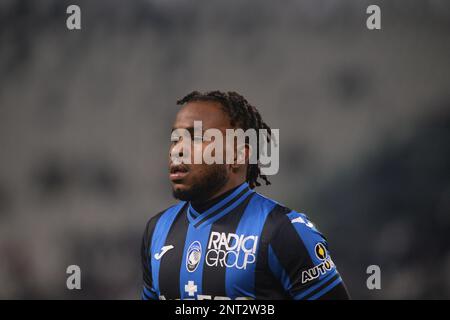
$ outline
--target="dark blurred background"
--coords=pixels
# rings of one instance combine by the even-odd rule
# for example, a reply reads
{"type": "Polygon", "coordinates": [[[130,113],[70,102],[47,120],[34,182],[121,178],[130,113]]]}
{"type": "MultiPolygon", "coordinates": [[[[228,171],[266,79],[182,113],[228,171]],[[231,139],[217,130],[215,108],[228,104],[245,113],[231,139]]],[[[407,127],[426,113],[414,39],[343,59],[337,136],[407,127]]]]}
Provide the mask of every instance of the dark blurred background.
{"type": "Polygon", "coordinates": [[[170,194],[166,165],[171,125],[178,108],[174,102],[192,90],[236,90],[258,107],[269,126],[280,129],[280,172],[271,178],[273,185],[258,190],[297,210],[306,212],[329,239],[330,249],[354,299],[387,299],[450,298],[450,149],[450,2],[443,1],[276,0],[140,0],[128,1],[0,0],[0,298],[138,299],[141,282],[140,241],[147,219],[174,202],[170,194]],[[73,263],[82,267],[82,291],[66,289],[66,268],[73,263]],[[372,3],[381,6],[382,30],[370,31],[366,28],[366,7],[372,3]],[[82,30],[70,32],[66,27],[66,9],[69,4],[80,5],[82,30]],[[366,267],[373,264],[381,266],[381,290],[366,289],[366,267]]]}

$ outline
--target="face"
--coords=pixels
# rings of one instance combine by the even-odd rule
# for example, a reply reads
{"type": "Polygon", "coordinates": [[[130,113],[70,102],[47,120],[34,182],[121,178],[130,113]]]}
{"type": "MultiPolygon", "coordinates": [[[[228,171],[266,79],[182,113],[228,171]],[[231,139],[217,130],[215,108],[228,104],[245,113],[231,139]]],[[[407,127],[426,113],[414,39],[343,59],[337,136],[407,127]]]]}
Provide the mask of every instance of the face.
{"type": "Polygon", "coordinates": [[[187,154],[182,148],[183,139],[189,139],[184,137],[177,141],[171,143],[169,157],[169,177],[171,181],[173,194],[175,198],[186,201],[200,201],[209,199],[225,186],[229,180],[230,168],[225,164],[206,164],[203,160],[201,164],[194,164],[194,156],[195,148],[201,147],[204,150],[212,141],[204,141],[199,137],[194,135],[194,121],[202,121],[202,131],[214,128],[220,130],[225,136],[226,128],[232,128],[228,116],[222,109],[221,104],[207,101],[195,101],[186,104],[178,113],[176,117],[173,129],[187,129],[191,135],[191,152],[187,154]],[[184,159],[189,158],[191,164],[176,164],[172,162],[170,155],[175,155],[184,159]],[[193,140],[197,140],[195,144],[193,140]]]}

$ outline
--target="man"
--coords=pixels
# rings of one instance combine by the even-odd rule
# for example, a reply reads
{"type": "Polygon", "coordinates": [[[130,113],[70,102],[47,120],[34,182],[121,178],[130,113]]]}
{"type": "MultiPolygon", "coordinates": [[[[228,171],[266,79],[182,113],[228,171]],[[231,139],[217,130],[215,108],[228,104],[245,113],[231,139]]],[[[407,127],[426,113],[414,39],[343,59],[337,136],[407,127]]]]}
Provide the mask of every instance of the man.
{"type": "MultiPolygon", "coordinates": [[[[260,185],[259,178],[270,184],[259,165],[249,161],[251,152],[259,152],[248,145],[239,150],[235,147],[236,155],[231,163],[193,163],[193,153],[180,148],[183,142],[189,145],[206,147],[211,143],[211,139],[183,136],[172,142],[170,149],[169,172],[174,197],[182,201],[151,218],[146,227],[142,247],[142,259],[144,278],[142,299],[348,299],[346,288],[330,257],[326,240],[305,216],[257,193],[253,189],[260,185]],[[243,156],[244,162],[236,161],[238,156],[243,156]]],[[[195,91],[177,102],[182,106],[176,117],[173,130],[184,129],[194,134],[194,121],[201,121],[203,130],[214,128],[225,134],[227,129],[266,130],[269,140],[271,131],[255,107],[251,105],[239,93],[215,91],[203,94],[195,91]]]]}

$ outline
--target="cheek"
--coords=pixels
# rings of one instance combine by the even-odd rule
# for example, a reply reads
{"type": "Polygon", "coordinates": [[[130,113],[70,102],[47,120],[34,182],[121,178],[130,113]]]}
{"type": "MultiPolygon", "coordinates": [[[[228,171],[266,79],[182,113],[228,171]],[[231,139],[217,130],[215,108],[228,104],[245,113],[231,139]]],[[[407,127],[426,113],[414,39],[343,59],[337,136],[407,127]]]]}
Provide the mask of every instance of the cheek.
{"type": "Polygon", "coordinates": [[[207,164],[211,164],[213,165],[217,164],[221,165],[226,163],[227,159],[226,158],[226,152],[227,146],[219,141],[215,141],[205,143],[203,147],[203,159],[207,164]]]}
{"type": "Polygon", "coordinates": [[[209,175],[210,175],[213,170],[212,165],[202,164],[193,164],[195,165],[190,165],[189,174],[189,180],[194,182],[196,181],[200,181],[209,175]]]}
{"type": "Polygon", "coordinates": [[[204,164],[192,164],[194,165],[190,165],[190,175],[191,173],[193,177],[200,177],[200,178],[206,174],[207,174],[208,170],[208,166],[204,164]]]}
{"type": "Polygon", "coordinates": [[[221,164],[215,164],[211,165],[205,165],[201,173],[201,176],[203,177],[216,176],[214,177],[226,175],[228,174],[228,166],[221,164]]]}
{"type": "MultiPolygon", "coordinates": [[[[198,143],[194,143],[191,145],[191,149],[192,151],[188,157],[189,157],[192,164],[194,164],[196,160],[199,161],[198,159],[200,159],[201,163],[203,163],[203,151],[205,147],[204,144],[198,143]]],[[[198,165],[200,164],[195,164],[198,165]]]]}

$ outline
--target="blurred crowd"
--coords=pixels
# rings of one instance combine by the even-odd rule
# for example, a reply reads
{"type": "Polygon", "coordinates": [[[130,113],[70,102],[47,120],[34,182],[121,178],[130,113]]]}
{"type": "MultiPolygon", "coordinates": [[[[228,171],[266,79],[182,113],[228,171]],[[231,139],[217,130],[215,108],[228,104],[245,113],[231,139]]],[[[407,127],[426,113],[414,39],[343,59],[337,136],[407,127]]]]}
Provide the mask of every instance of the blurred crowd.
{"type": "Polygon", "coordinates": [[[280,129],[280,173],[270,178],[272,185],[259,188],[260,192],[308,215],[328,238],[332,255],[354,299],[450,299],[450,250],[447,240],[450,227],[450,5],[447,1],[340,1],[204,0],[140,0],[130,1],[0,0],[0,299],[22,298],[93,299],[138,299],[141,283],[140,242],[147,219],[173,203],[166,174],[171,125],[177,111],[176,100],[193,90],[235,90],[257,107],[270,127],[280,129]],[[367,31],[365,7],[378,2],[382,11],[382,30],[367,31]],[[67,265],[79,265],[82,273],[81,290],[66,290],[67,265]],[[66,29],[67,5],[80,5],[82,30],[66,29]],[[368,265],[381,267],[381,290],[369,290],[366,285],[368,265]]]}

